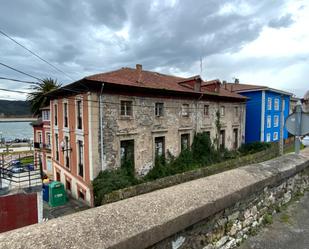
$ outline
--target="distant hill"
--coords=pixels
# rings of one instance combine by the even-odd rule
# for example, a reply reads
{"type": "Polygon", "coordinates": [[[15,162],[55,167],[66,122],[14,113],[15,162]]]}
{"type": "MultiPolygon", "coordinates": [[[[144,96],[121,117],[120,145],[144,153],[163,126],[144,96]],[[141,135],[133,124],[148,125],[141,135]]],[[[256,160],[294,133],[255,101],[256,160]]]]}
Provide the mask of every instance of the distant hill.
{"type": "Polygon", "coordinates": [[[8,117],[29,116],[27,117],[32,116],[32,115],[29,103],[25,101],[14,101],[4,100],[0,100],[0,117],[8,117]]]}

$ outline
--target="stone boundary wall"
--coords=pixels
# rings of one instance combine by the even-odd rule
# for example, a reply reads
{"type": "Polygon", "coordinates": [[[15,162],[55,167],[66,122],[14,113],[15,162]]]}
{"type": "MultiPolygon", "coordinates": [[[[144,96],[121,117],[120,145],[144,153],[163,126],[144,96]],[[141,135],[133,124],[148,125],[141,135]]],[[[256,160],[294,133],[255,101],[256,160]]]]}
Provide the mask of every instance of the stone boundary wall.
{"type": "Polygon", "coordinates": [[[277,205],[282,204],[289,200],[293,193],[303,190],[308,185],[307,169],[309,165],[309,149],[305,149],[298,155],[290,154],[258,164],[254,164],[220,173],[142,195],[137,196],[45,222],[8,232],[0,234],[0,249],[21,248],[73,248],[77,249],[92,248],[136,249],[141,248],[171,248],[175,249],[192,248],[228,248],[237,243],[237,239],[245,238],[251,228],[262,222],[264,215],[263,208],[267,208],[266,213],[273,209],[272,204],[277,205]]]}
{"type": "Polygon", "coordinates": [[[278,145],[274,144],[270,149],[244,156],[207,166],[197,169],[169,176],[140,184],[117,190],[105,195],[102,201],[102,205],[114,202],[150,192],[153,191],[193,180],[208,176],[228,170],[239,167],[247,165],[253,163],[257,163],[265,161],[273,158],[277,156],[279,152],[278,145]]]}

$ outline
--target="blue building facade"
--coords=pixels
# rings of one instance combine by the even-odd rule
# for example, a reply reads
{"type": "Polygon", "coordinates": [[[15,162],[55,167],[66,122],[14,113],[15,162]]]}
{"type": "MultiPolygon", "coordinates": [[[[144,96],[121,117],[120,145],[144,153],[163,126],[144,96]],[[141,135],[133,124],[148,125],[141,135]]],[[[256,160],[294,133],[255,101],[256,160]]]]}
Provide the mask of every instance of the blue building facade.
{"type": "MultiPolygon", "coordinates": [[[[292,94],[286,93],[278,90],[267,88],[263,90],[237,91],[238,93],[247,97],[248,97],[246,108],[246,123],[245,142],[248,143],[259,141],[264,142],[274,142],[279,141],[280,137],[281,113],[283,107],[284,119],[285,120],[289,114],[290,98],[292,94]]],[[[288,136],[288,132],[284,127],[283,137],[285,140],[288,136]]]]}

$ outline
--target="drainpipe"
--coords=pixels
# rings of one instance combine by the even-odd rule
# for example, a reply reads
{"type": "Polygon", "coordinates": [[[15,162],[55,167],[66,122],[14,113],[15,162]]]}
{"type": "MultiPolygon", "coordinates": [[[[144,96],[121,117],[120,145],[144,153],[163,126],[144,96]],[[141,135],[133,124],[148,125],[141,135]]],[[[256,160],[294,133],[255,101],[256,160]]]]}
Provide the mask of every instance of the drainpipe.
{"type": "Polygon", "coordinates": [[[99,120],[100,128],[100,136],[101,152],[100,150],[101,156],[101,168],[103,172],[106,169],[104,163],[104,145],[103,147],[104,137],[103,120],[103,96],[104,82],[102,85],[100,94],[99,99],[99,114],[100,122],[99,120]]]}

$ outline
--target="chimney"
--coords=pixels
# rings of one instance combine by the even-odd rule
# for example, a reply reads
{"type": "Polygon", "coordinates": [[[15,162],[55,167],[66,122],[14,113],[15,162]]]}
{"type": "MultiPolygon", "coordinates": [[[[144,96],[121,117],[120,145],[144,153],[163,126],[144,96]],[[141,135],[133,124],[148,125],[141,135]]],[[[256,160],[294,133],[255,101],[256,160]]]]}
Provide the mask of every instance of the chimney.
{"type": "Polygon", "coordinates": [[[201,79],[200,78],[196,78],[194,84],[194,91],[199,92],[201,91],[201,79]]]}
{"type": "Polygon", "coordinates": [[[142,70],[142,64],[136,64],[136,70],[139,72],[143,71],[142,70]]]}
{"type": "Polygon", "coordinates": [[[137,83],[140,83],[141,82],[142,74],[142,64],[136,64],[136,70],[138,73],[137,83]]]}

